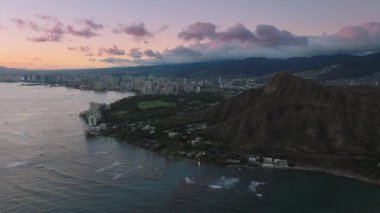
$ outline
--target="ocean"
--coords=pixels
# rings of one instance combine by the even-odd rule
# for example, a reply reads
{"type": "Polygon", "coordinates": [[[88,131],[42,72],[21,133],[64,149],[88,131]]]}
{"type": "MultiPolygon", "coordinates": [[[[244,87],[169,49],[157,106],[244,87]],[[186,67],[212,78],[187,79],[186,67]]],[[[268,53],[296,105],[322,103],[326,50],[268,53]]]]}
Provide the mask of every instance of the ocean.
{"type": "Polygon", "coordinates": [[[130,93],[82,91],[63,87],[25,86],[15,83],[0,83],[0,212],[265,212],[380,212],[380,187],[358,180],[311,172],[264,168],[243,168],[212,165],[202,162],[187,160],[168,159],[154,153],[121,142],[116,139],[101,137],[86,137],[83,132],[83,124],[78,115],[81,111],[86,110],[90,101],[108,103],[134,95],[130,93]]]}

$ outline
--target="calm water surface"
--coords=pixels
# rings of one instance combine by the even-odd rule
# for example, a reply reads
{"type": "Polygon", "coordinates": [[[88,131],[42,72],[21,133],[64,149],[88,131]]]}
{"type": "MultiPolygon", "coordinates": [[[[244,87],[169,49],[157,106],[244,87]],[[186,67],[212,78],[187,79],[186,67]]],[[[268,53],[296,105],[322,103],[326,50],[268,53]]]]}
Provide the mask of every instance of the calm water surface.
{"type": "Polygon", "coordinates": [[[290,212],[380,212],[380,187],[354,180],[309,172],[268,169],[241,169],[229,167],[221,167],[183,160],[168,160],[153,153],[118,142],[113,139],[100,137],[86,138],[83,134],[83,125],[78,117],[79,112],[87,109],[90,101],[109,103],[132,94],[115,92],[99,93],[58,87],[52,88],[41,86],[28,87],[17,84],[0,83],[0,212],[106,212],[290,212]]]}

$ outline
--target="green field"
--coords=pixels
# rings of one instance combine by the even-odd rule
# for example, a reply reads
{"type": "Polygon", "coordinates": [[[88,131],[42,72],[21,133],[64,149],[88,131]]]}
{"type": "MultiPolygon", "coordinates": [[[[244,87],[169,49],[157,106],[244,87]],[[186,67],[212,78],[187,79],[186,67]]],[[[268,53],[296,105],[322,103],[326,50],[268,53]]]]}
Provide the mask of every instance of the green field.
{"type": "Polygon", "coordinates": [[[162,107],[164,108],[171,107],[176,107],[176,103],[162,101],[160,100],[156,101],[142,101],[138,103],[138,107],[141,109],[150,109],[162,107]]]}

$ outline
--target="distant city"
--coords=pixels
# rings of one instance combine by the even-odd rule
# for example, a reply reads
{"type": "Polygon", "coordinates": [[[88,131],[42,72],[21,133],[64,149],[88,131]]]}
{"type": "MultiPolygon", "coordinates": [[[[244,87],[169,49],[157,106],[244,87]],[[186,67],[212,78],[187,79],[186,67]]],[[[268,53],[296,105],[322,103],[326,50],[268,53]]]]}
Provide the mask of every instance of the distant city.
{"type": "MultiPolygon", "coordinates": [[[[15,75],[0,75],[0,82],[23,82],[33,84],[40,84],[66,86],[83,90],[87,90],[104,91],[109,90],[126,92],[127,91],[132,91],[142,95],[175,95],[189,93],[212,92],[218,92],[222,91],[226,96],[234,95],[248,89],[255,88],[260,88],[266,85],[269,76],[265,76],[260,78],[255,77],[225,78],[220,77],[216,78],[207,78],[203,79],[199,78],[158,77],[151,75],[145,76],[127,75],[129,74],[117,75],[81,75],[49,74],[42,74],[30,73],[23,76],[15,75]]],[[[316,71],[309,71],[295,74],[306,79],[318,80],[326,85],[337,86],[357,86],[361,85],[372,86],[380,86],[380,75],[364,77],[360,77],[352,79],[322,80],[319,79],[320,75],[328,72],[330,68],[326,68],[316,71]]]]}
{"type": "Polygon", "coordinates": [[[176,95],[186,93],[199,93],[203,91],[215,92],[219,89],[231,90],[232,94],[235,91],[240,91],[252,88],[259,88],[264,86],[265,82],[257,78],[232,78],[202,79],[174,78],[167,77],[143,76],[117,75],[94,75],[82,76],[60,75],[44,75],[31,73],[23,76],[20,80],[27,83],[48,84],[53,84],[66,86],[86,90],[95,90],[100,91],[104,90],[127,91],[133,91],[143,95],[176,95]]]}

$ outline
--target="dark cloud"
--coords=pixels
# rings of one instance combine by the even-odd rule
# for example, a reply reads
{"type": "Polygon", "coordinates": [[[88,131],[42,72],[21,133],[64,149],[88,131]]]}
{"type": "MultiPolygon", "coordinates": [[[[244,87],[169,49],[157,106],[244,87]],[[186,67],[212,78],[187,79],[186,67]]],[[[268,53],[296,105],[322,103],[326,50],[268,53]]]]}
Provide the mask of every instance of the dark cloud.
{"type": "Polygon", "coordinates": [[[78,49],[78,47],[70,47],[70,46],[66,48],[70,51],[77,51],[78,49]]]}
{"type": "Polygon", "coordinates": [[[101,59],[98,61],[105,63],[119,65],[127,65],[133,62],[132,60],[123,58],[117,58],[112,57],[108,58],[101,59]]]}
{"type": "Polygon", "coordinates": [[[74,26],[70,25],[69,24],[66,28],[67,33],[72,35],[75,36],[86,38],[90,38],[92,37],[99,36],[98,31],[102,30],[104,28],[102,24],[98,23],[97,24],[94,20],[88,19],[82,19],[77,21],[77,24],[80,25],[80,29],[76,29],[74,26]]]}
{"type": "Polygon", "coordinates": [[[37,62],[41,62],[42,60],[42,59],[38,57],[34,57],[33,60],[33,61],[37,62]]]}
{"type": "Polygon", "coordinates": [[[83,46],[79,47],[79,50],[83,52],[90,52],[91,50],[92,49],[88,46],[83,46]]]}
{"type": "MultiPolygon", "coordinates": [[[[344,27],[333,34],[321,36],[300,36],[286,30],[282,30],[270,25],[258,25],[253,32],[240,23],[225,30],[215,31],[213,27],[209,27],[198,23],[191,25],[179,34],[179,38],[185,41],[196,41],[188,46],[181,45],[177,47],[163,52],[164,60],[169,61],[179,60],[188,61],[190,57],[194,60],[213,60],[224,59],[254,57],[286,58],[297,56],[310,56],[323,54],[352,53],[376,52],[380,51],[380,23],[374,22],[368,22],[360,25],[344,27]]],[[[208,26],[214,25],[208,22],[208,26]]]]}
{"type": "Polygon", "coordinates": [[[64,30],[64,24],[57,18],[52,16],[46,15],[35,15],[38,19],[42,20],[42,23],[36,23],[32,21],[27,21],[25,22],[32,23],[34,24],[32,25],[27,25],[29,28],[37,32],[40,32],[41,34],[37,36],[28,38],[28,40],[36,42],[61,42],[63,39],[65,33],[64,30]]]}
{"type": "Polygon", "coordinates": [[[224,42],[234,41],[234,40],[242,42],[252,42],[256,39],[255,38],[254,34],[243,25],[239,23],[234,26],[229,28],[225,31],[224,31],[217,33],[217,39],[224,42]]]}
{"type": "Polygon", "coordinates": [[[98,36],[98,34],[92,30],[88,28],[80,29],[76,29],[72,26],[67,26],[67,28],[66,29],[68,34],[72,34],[71,35],[80,37],[89,38],[93,37],[98,36]]]}
{"type": "Polygon", "coordinates": [[[38,32],[39,30],[40,32],[40,27],[35,23],[32,21],[25,20],[16,18],[12,19],[11,18],[11,22],[13,22],[17,27],[22,28],[27,28],[38,32]]]}
{"type": "Polygon", "coordinates": [[[367,30],[367,31],[369,34],[370,39],[374,39],[375,40],[380,39],[380,23],[374,22],[367,22],[365,23],[364,23],[360,25],[363,29],[367,30]]]}
{"type": "Polygon", "coordinates": [[[155,33],[157,33],[157,34],[165,31],[170,27],[168,25],[164,25],[160,27],[155,33]]]}
{"type": "Polygon", "coordinates": [[[98,23],[97,24],[94,20],[90,19],[82,19],[77,22],[84,25],[88,28],[96,31],[104,29],[104,26],[102,24],[98,23]]]}
{"type": "Polygon", "coordinates": [[[91,48],[88,46],[72,47],[68,46],[70,47],[67,47],[68,50],[73,51],[78,51],[82,52],[87,53],[91,52],[91,48]]]}
{"type": "Polygon", "coordinates": [[[149,49],[145,50],[143,53],[146,57],[158,59],[162,59],[163,57],[163,56],[160,52],[149,49]]]}
{"type": "Polygon", "coordinates": [[[201,52],[196,50],[192,48],[185,47],[181,45],[171,49],[167,50],[163,53],[167,56],[170,57],[186,59],[198,58],[202,56],[202,54],[201,52]]]}
{"type": "Polygon", "coordinates": [[[139,48],[134,48],[130,49],[130,50],[128,54],[128,56],[135,59],[139,59],[143,57],[143,52],[141,52],[139,48]]]}
{"type": "MultiPolygon", "coordinates": [[[[109,57],[98,60],[100,62],[121,66],[140,65],[155,65],[165,63],[164,61],[166,60],[164,54],[154,50],[148,49],[144,50],[144,51],[139,48],[133,48],[129,50],[127,54],[126,55],[130,58],[113,57],[109,57]]],[[[168,63],[170,63],[169,60],[168,63]]]]}
{"type": "Polygon", "coordinates": [[[99,54],[100,56],[105,55],[112,55],[116,56],[125,55],[125,51],[121,49],[115,45],[109,48],[103,48],[103,47],[99,49],[99,54]]]}
{"type": "Polygon", "coordinates": [[[196,22],[188,27],[188,28],[182,31],[178,34],[178,37],[186,41],[194,40],[199,41],[206,39],[214,39],[216,36],[216,25],[210,23],[196,22]]]}
{"type": "Polygon", "coordinates": [[[344,27],[331,34],[327,34],[320,36],[301,36],[285,30],[269,25],[259,25],[252,31],[240,23],[223,30],[217,30],[216,24],[197,22],[179,33],[178,37],[184,41],[194,41],[183,46],[183,44],[160,52],[149,49],[143,50],[137,48],[133,48],[126,54],[129,58],[107,58],[102,62],[120,65],[143,64],[155,64],[187,62],[229,59],[240,59],[250,57],[284,58],[300,56],[311,56],[315,55],[344,53],[357,54],[368,52],[376,52],[380,51],[380,23],[374,22],[369,22],[358,25],[344,27]]]}
{"type": "Polygon", "coordinates": [[[291,33],[288,31],[284,30],[280,30],[273,26],[269,25],[258,25],[256,29],[255,35],[255,42],[256,42],[262,45],[269,46],[290,45],[306,45],[308,42],[307,38],[302,36],[296,36],[291,33]]]}
{"type": "Polygon", "coordinates": [[[228,28],[224,31],[216,32],[216,25],[210,23],[206,23],[198,22],[191,25],[185,30],[179,33],[178,37],[186,41],[194,40],[195,41],[200,41],[205,40],[223,42],[231,42],[235,41],[242,42],[250,42],[255,43],[261,45],[269,46],[290,45],[304,45],[307,43],[307,39],[304,37],[294,35],[288,31],[284,30],[280,30],[273,26],[267,25],[258,25],[255,32],[253,32],[240,23],[228,28]]]}
{"type": "Polygon", "coordinates": [[[50,32],[43,35],[34,37],[32,37],[28,38],[29,41],[38,42],[61,42],[63,38],[62,35],[63,34],[53,33],[55,32],[50,32]]]}
{"type": "Polygon", "coordinates": [[[139,40],[143,40],[149,38],[153,36],[153,35],[154,34],[147,30],[144,23],[138,23],[140,24],[135,24],[127,25],[119,24],[118,28],[116,28],[112,31],[115,33],[120,34],[126,34],[133,37],[134,39],[139,40]]]}
{"type": "Polygon", "coordinates": [[[99,36],[98,31],[103,29],[103,25],[100,24],[90,19],[82,19],[77,21],[78,26],[70,25],[66,25],[57,18],[53,16],[37,14],[35,16],[35,20],[28,20],[16,18],[10,20],[18,27],[31,30],[38,33],[38,35],[33,37],[29,37],[28,40],[36,42],[60,42],[64,40],[65,35],[77,36],[80,37],[89,38],[99,36]]]}

